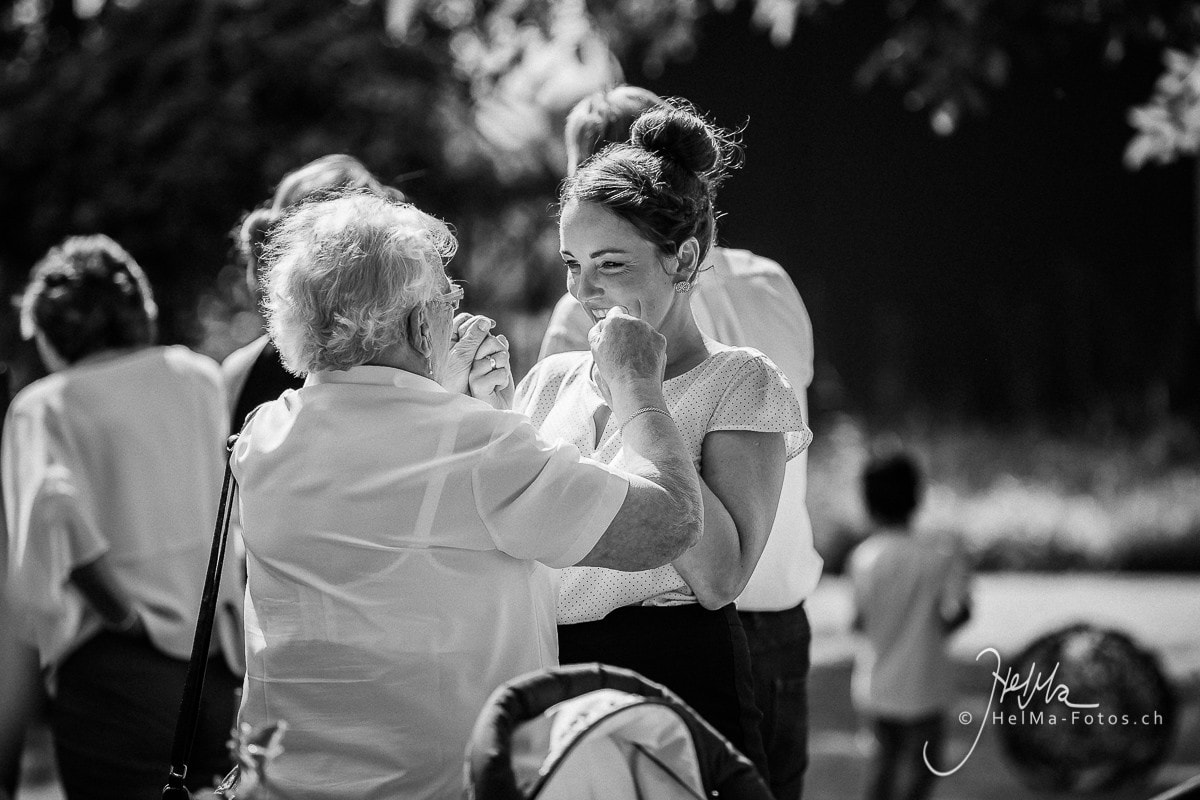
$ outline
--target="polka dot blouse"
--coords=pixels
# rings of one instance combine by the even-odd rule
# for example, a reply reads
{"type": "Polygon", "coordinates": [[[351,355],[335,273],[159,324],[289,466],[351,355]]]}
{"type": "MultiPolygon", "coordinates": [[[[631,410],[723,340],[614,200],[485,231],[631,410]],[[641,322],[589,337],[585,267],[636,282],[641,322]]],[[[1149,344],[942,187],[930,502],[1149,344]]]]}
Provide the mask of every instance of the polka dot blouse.
{"type": "MultiPolygon", "coordinates": [[[[742,430],[785,433],[786,459],[792,459],[806,448],[812,438],[795,394],[782,372],[765,356],[753,348],[731,347],[707,340],[710,356],[695,368],[664,382],[664,399],[691,452],[694,463],[699,470],[703,438],[709,431],[742,430]]],[[[590,352],[570,352],[552,356],[537,364],[517,389],[514,408],[530,417],[545,438],[573,443],[585,457],[621,467],[623,455],[618,421],[609,413],[604,430],[597,435],[594,415],[605,402],[590,375],[593,362],[590,352]]],[[[674,605],[698,602],[694,595],[672,564],[644,572],[626,572],[594,567],[573,567],[562,570],[557,612],[559,625],[601,619],[614,609],[629,605],[674,605]]]]}

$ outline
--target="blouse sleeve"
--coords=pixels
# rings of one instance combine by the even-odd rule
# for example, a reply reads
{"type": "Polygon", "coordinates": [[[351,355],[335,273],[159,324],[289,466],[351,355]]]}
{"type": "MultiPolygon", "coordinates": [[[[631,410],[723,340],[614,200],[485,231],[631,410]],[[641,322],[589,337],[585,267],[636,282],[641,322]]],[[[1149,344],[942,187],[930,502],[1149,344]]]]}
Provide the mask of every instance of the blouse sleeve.
{"type": "Polygon", "coordinates": [[[756,353],[739,365],[717,404],[706,430],[741,430],[763,432],[780,432],[785,434],[786,458],[790,460],[805,450],[812,439],[812,435],[803,418],[802,408],[794,390],[782,372],[766,357],[756,353]]]}
{"type": "Polygon", "coordinates": [[[107,552],[108,544],[96,530],[87,509],[87,493],[80,484],[80,477],[71,465],[71,449],[68,438],[56,423],[54,414],[44,407],[11,410],[5,425],[1,447],[4,472],[3,492],[8,534],[8,574],[14,602],[37,614],[55,615],[73,570],[107,552]]]}
{"type": "Polygon", "coordinates": [[[629,480],[616,470],[585,458],[571,445],[545,442],[531,425],[522,420],[508,429],[487,447],[471,472],[477,513],[498,549],[516,558],[537,560],[554,568],[568,567],[583,559],[599,540],[624,503],[629,480]]]}

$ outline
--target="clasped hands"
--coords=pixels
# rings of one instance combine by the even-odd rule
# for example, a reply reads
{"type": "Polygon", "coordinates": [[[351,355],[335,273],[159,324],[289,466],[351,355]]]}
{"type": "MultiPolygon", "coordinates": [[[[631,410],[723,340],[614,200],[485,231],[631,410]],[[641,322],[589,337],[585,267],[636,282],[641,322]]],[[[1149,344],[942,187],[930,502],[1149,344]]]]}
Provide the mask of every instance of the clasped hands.
{"type": "Polygon", "coordinates": [[[447,390],[468,395],[482,400],[499,409],[511,409],[514,390],[509,351],[509,342],[505,336],[491,334],[496,322],[486,316],[460,313],[454,317],[449,358],[441,382],[447,390]]]}

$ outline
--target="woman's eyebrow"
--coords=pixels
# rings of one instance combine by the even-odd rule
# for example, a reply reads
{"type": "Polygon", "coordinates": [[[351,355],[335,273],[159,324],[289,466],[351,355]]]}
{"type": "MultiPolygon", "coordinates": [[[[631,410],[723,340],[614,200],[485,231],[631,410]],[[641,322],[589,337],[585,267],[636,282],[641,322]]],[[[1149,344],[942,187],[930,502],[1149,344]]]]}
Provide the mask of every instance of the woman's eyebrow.
{"type": "MultiPolygon", "coordinates": [[[[630,255],[629,251],[618,248],[603,248],[593,252],[589,256],[589,258],[594,259],[602,255],[612,254],[619,255],[630,255]]],[[[560,252],[560,256],[570,256],[572,255],[570,251],[563,248],[560,252]]]]}

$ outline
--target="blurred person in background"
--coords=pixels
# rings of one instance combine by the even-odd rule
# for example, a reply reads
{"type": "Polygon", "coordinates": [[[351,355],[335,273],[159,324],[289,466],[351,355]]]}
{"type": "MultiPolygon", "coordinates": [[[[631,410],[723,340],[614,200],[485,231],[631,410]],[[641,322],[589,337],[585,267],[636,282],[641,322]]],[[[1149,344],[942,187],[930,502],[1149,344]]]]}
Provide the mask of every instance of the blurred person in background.
{"type": "MultiPolygon", "coordinates": [[[[37,664],[37,652],[20,635],[20,625],[3,589],[3,570],[0,570],[0,800],[8,800],[15,795],[19,784],[26,729],[42,701],[42,693],[38,685],[37,664]]],[[[0,518],[0,534],[3,534],[3,522],[0,518]]],[[[0,552],[0,565],[5,560],[0,552]]]]}
{"type": "Polygon", "coordinates": [[[627,457],[621,469],[584,459],[574,447],[541,438],[525,417],[507,410],[513,390],[507,347],[483,325],[459,326],[454,315],[463,292],[444,273],[456,242],[446,225],[411,206],[361,190],[298,206],[272,228],[265,253],[265,304],[270,334],[289,371],[307,375],[304,386],[258,408],[234,449],[249,576],[246,607],[247,673],[240,719],[256,728],[286,720],[283,751],[270,767],[271,785],[291,800],[461,799],[463,791],[463,757],[472,726],[491,691],[523,673],[557,666],[552,568],[579,563],[622,570],[649,569],[674,559],[700,538],[702,501],[690,455],[661,397],[664,340],[645,323],[617,313],[600,326],[593,340],[596,361],[606,370],[615,414],[624,424],[627,457]]]}
{"type": "MultiPolygon", "coordinates": [[[[236,251],[245,271],[245,278],[256,307],[261,299],[259,280],[260,260],[263,244],[269,231],[291,207],[306,200],[329,194],[339,189],[356,188],[401,201],[406,199],[400,190],[384,185],[356,158],[343,154],[330,154],[316,159],[286,174],[279,183],[271,200],[245,217],[237,232],[236,251]]],[[[221,365],[230,404],[230,433],[237,432],[249,412],[261,403],[275,399],[285,390],[301,388],[303,380],[285,369],[269,336],[265,334],[230,354],[221,365]]]]}
{"type": "Polygon", "coordinates": [[[853,551],[849,563],[855,609],[854,627],[864,635],[852,675],[852,695],[856,708],[870,721],[876,744],[866,795],[867,800],[920,799],[931,795],[934,777],[924,760],[940,767],[944,716],[952,696],[953,676],[947,649],[947,637],[969,620],[971,609],[969,574],[964,560],[913,537],[912,520],[921,500],[921,478],[915,461],[901,453],[872,460],[863,471],[862,492],[874,532],[853,551]]]}
{"type": "MultiPolygon", "coordinates": [[[[575,169],[560,190],[560,239],[570,295],[591,326],[613,307],[623,307],[667,337],[665,400],[687,441],[705,493],[705,535],[700,544],[664,568],[631,574],[598,569],[564,569],[557,609],[562,663],[598,661],[629,668],[674,690],[768,775],[754,695],[748,646],[733,601],[743,591],[763,551],[775,517],[787,461],[805,449],[810,437],[797,396],[777,367],[758,351],[717,342],[702,333],[692,312],[693,289],[709,278],[703,271],[715,233],[715,192],[737,154],[733,141],[686,106],[664,104],[641,114],[633,124],[630,141],[605,147],[575,169]]],[[[564,352],[541,360],[519,386],[515,408],[528,414],[544,435],[574,443],[585,455],[614,464],[623,463],[621,417],[610,410],[604,369],[587,352],[564,352]]]]}
{"type": "MultiPolygon", "coordinates": [[[[128,253],[106,236],[65,239],[35,266],[22,300],[22,334],[33,339],[50,374],[26,387],[14,398],[6,416],[0,453],[8,540],[7,585],[10,610],[23,625],[22,635],[35,645],[50,698],[50,719],[60,777],[67,798],[159,798],[191,648],[221,480],[227,414],[218,366],[184,347],[156,347],[156,307],[144,273],[128,253]]],[[[204,787],[231,766],[225,745],[234,717],[238,679],[219,652],[212,653],[189,784],[204,787]]],[[[241,644],[238,583],[230,579],[219,606],[217,638],[235,664],[241,644]]]]}
{"type": "MultiPolygon", "coordinates": [[[[770,771],[770,787],[778,800],[799,800],[807,761],[807,682],[811,631],[804,604],[819,580],[823,563],[816,551],[806,504],[807,452],[787,461],[778,511],[761,559],[736,603],[750,650],[756,702],[763,715],[761,731],[770,771]]],[[[806,420],[808,414],[806,389],[812,381],[814,352],[812,328],[806,308],[791,279],[779,264],[750,252],[714,246],[690,295],[695,323],[704,334],[727,345],[752,347],[762,352],[783,371],[793,388],[806,420]]],[[[621,86],[585,97],[568,115],[565,132],[569,171],[611,143],[628,141],[630,128],[640,114],[663,103],[659,96],[641,87],[621,86]]],[[[541,358],[561,352],[585,350],[592,321],[580,303],[568,291],[555,306],[541,349],[541,358]]]]}

